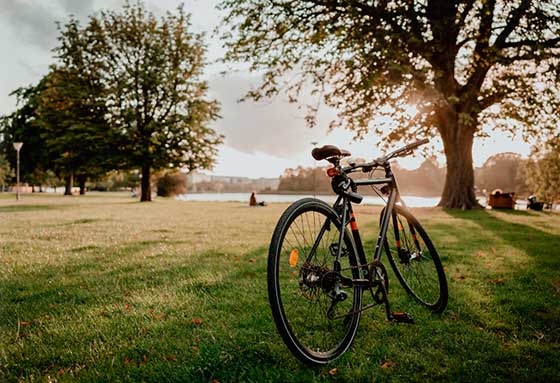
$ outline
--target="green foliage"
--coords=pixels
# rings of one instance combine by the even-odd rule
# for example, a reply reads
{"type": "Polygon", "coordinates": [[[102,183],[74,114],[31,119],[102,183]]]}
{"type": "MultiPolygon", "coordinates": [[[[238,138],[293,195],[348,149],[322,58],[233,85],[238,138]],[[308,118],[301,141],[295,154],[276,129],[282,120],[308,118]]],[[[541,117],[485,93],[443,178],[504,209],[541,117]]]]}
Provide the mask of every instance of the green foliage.
{"type": "MultiPolygon", "coordinates": [[[[218,117],[218,102],[206,99],[207,83],[200,78],[204,67],[204,51],[203,36],[190,32],[190,16],[184,12],[183,6],[178,7],[176,14],[168,13],[159,20],[139,2],[125,4],[121,12],[107,11],[91,17],[84,28],[77,27],[77,22],[73,21],[67,25],[62,40],[62,49],[76,27],[81,35],[90,37],[96,44],[78,44],[87,53],[83,57],[88,67],[99,68],[100,81],[105,91],[104,104],[107,108],[108,124],[123,133],[122,149],[128,168],[142,168],[143,179],[150,180],[150,170],[185,167],[191,170],[211,167],[217,153],[216,145],[222,142],[222,137],[218,135],[207,124],[218,117]]],[[[149,197],[149,181],[142,185],[142,199],[149,197]]]]}
{"type": "MultiPolygon", "coordinates": [[[[3,152],[10,153],[6,148],[16,139],[25,141],[22,172],[27,177],[42,179],[47,169],[70,178],[75,175],[79,180],[94,179],[112,169],[142,169],[144,180],[150,180],[150,170],[185,168],[190,170],[212,167],[217,153],[217,146],[224,139],[207,125],[218,117],[219,104],[215,101],[207,99],[207,83],[200,78],[205,64],[203,36],[189,32],[190,16],[185,13],[183,6],[159,19],[146,10],[143,1],[126,2],[121,12],[111,11],[98,13],[90,17],[85,27],[73,18],[60,29],[59,43],[55,50],[56,62],[38,85],[16,91],[21,106],[17,111],[3,119],[1,127],[3,152]]],[[[148,190],[143,192],[149,198],[148,190]]]]}
{"type": "Polygon", "coordinates": [[[0,155],[0,188],[3,188],[8,179],[14,176],[14,172],[11,168],[9,163],[6,159],[1,153],[0,155]]]}
{"type": "Polygon", "coordinates": [[[180,172],[172,173],[167,172],[164,174],[159,176],[157,182],[157,195],[159,196],[168,197],[183,194],[187,192],[187,185],[186,178],[185,174],[180,172]]]}
{"type": "Polygon", "coordinates": [[[17,98],[18,109],[14,112],[0,118],[0,150],[6,157],[9,161],[12,168],[16,168],[16,152],[13,148],[13,142],[23,142],[24,145],[20,151],[20,173],[22,182],[32,184],[41,184],[45,182],[46,170],[53,168],[47,145],[39,123],[38,105],[41,92],[46,88],[44,79],[35,86],[30,86],[26,88],[20,88],[11,93],[17,98]]]}
{"type": "MultiPolygon", "coordinates": [[[[361,134],[373,128],[379,134],[392,141],[415,138],[419,135],[433,135],[444,130],[443,118],[453,112],[456,118],[483,134],[483,127],[477,119],[491,117],[496,121],[508,117],[515,118],[532,132],[537,132],[547,122],[549,128],[556,127],[558,98],[557,65],[560,23],[560,3],[550,0],[537,2],[517,1],[474,1],[424,2],[400,0],[392,2],[334,2],[310,0],[301,1],[285,0],[270,3],[264,0],[223,0],[220,7],[227,12],[223,37],[228,49],[226,60],[250,63],[250,69],[264,74],[261,87],[250,92],[248,96],[255,99],[273,96],[285,90],[295,101],[308,87],[317,98],[340,112],[332,126],[344,126],[361,134]],[[376,118],[381,115],[399,119],[390,132],[386,132],[376,118]],[[413,116],[404,111],[407,104],[416,105],[419,113],[413,116]],[[502,109],[494,110],[479,114],[491,106],[500,104],[502,109]]],[[[313,126],[316,107],[310,107],[309,120],[313,126]]],[[[512,130],[512,125],[501,124],[502,129],[512,130]]]]}
{"type": "Polygon", "coordinates": [[[556,202],[560,197],[560,136],[557,136],[547,141],[544,145],[536,146],[532,155],[526,163],[525,173],[528,187],[530,191],[537,195],[539,201],[544,201],[550,203],[556,202]]]}
{"type": "Polygon", "coordinates": [[[526,195],[527,191],[524,178],[520,169],[524,166],[524,162],[519,154],[507,152],[497,154],[488,158],[481,168],[476,169],[476,185],[481,190],[485,189],[489,193],[495,189],[500,189],[504,192],[515,192],[519,195],[526,195]]]}
{"type": "Polygon", "coordinates": [[[128,189],[132,191],[140,186],[140,179],[139,172],[135,170],[131,171],[114,171],[110,172],[103,177],[99,177],[95,180],[91,182],[91,189],[101,191],[119,191],[124,189],[128,189]]]}

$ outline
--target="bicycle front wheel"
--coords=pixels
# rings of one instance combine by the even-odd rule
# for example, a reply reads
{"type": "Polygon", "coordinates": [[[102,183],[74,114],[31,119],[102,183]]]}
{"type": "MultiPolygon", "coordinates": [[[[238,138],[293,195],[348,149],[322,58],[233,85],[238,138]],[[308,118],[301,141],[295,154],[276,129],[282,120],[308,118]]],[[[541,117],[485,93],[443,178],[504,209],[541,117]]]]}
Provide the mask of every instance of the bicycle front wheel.
{"type": "Polygon", "coordinates": [[[437,252],[428,235],[415,217],[407,210],[396,205],[392,215],[392,223],[388,230],[384,246],[390,263],[398,279],[406,292],[422,304],[428,307],[435,313],[441,313],[445,309],[448,299],[448,288],[444,270],[437,252]]]}
{"type": "Polygon", "coordinates": [[[355,248],[350,232],[341,226],[338,215],[332,207],[320,200],[308,198],[293,203],[282,215],[275,229],[270,246],[268,262],[268,293],[273,316],[279,332],[291,352],[303,362],[313,365],[324,365],[338,357],[348,349],[356,333],[359,322],[362,296],[360,289],[352,286],[351,279],[360,277],[355,248]],[[335,265],[338,243],[341,230],[343,234],[340,262],[340,269],[335,265]]]}

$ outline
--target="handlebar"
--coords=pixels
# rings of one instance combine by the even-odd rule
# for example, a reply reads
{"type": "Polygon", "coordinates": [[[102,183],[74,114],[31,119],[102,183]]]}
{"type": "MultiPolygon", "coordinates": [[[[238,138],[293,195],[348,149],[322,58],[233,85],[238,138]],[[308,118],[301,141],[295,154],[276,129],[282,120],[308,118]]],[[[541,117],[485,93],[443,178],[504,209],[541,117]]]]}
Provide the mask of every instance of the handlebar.
{"type": "Polygon", "coordinates": [[[348,173],[361,168],[364,173],[370,172],[373,168],[380,166],[384,166],[390,159],[397,157],[404,156],[411,154],[414,149],[429,142],[429,139],[422,139],[407,145],[396,150],[392,152],[369,163],[354,165],[349,166],[342,169],[343,173],[348,173]]]}

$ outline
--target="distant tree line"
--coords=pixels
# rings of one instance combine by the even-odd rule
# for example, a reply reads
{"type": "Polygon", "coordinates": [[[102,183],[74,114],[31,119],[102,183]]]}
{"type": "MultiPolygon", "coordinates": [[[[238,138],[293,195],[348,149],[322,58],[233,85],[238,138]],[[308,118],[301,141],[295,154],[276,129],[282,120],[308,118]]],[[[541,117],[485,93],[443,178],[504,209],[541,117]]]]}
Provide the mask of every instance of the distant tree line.
{"type": "MultiPolygon", "coordinates": [[[[55,54],[55,60],[48,72],[37,84],[15,90],[12,94],[17,98],[17,110],[0,119],[0,151],[14,169],[15,161],[14,142],[22,141],[21,162],[22,181],[34,185],[45,185],[57,178],[64,179],[67,194],[71,194],[74,183],[80,184],[80,193],[85,192],[86,181],[97,181],[113,170],[140,172],[141,201],[151,201],[151,177],[153,171],[182,168],[191,170],[211,167],[214,163],[218,145],[224,139],[207,125],[218,117],[219,106],[216,101],[207,99],[207,83],[201,79],[205,48],[202,35],[190,33],[190,17],[180,5],[175,13],[169,13],[159,19],[146,10],[143,2],[125,3],[121,12],[107,11],[92,15],[84,27],[74,18],[61,27],[55,54]]],[[[0,161],[0,176],[6,178],[5,172],[0,161]]]]}
{"type": "MultiPolygon", "coordinates": [[[[560,138],[556,137],[535,148],[529,158],[525,159],[519,154],[509,152],[496,154],[488,158],[482,166],[475,169],[475,184],[478,194],[488,194],[496,189],[500,189],[504,192],[515,192],[520,197],[526,197],[532,194],[536,194],[539,200],[552,203],[560,198],[560,138]]],[[[436,161],[427,159],[417,169],[409,170],[402,168],[395,162],[393,169],[399,184],[399,188],[403,194],[419,196],[437,196],[441,193],[445,179],[445,168],[440,166],[436,161]]],[[[327,167],[309,168],[300,167],[293,169],[286,169],[280,180],[278,192],[311,192],[315,191],[320,194],[331,194],[330,178],[326,174],[327,167]]],[[[362,188],[361,192],[365,194],[374,194],[373,190],[362,188]]],[[[362,178],[369,175],[356,173],[356,177],[362,178]]],[[[374,176],[382,176],[381,172],[374,176]]]]}
{"type": "MultiPolygon", "coordinates": [[[[396,161],[393,165],[393,171],[399,183],[399,188],[403,194],[423,196],[437,196],[441,193],[445,179],[445,168],[439,167],[436,161],[429,159],[423,162],[418,169],[412,170],[408,170],[399,166],[396,161]]],[[[327,167],[308,168],[302,167],[286,169],[284,173],[280,178],[278,192],[311,192],[315,191],[320,194],[328,194],[332,193],[331,180],[326,174],[327,167]]],[[[366,178],[370,175],[356,172],[353,178],[366,178]]],[[[360,192],[366,194],[375,194],[375,192],[367,188],[361,188],[360,192]]],[[[380,171],[373,174],[377,177],[384,176],[380,171]]]]}

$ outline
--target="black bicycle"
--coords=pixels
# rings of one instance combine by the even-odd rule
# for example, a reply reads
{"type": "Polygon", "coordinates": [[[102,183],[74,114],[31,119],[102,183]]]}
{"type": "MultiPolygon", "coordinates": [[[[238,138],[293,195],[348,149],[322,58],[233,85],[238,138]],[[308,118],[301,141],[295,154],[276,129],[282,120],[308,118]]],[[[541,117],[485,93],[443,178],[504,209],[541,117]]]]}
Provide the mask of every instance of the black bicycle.
{"type": "Polygon", "coordinates": [[[282,215],[275,229],[269,250],[268,267],[268,293],[275,323],[284,341],[293,354],[303,362],[313,365],[324,365],[334,360],[347,350],[355,337],[362,311],[383,304],[389,321],[412,323],[413,319],[408,313],[391,311],[388,298],[388,275],[381,258],[384,251],[399,281],[408,294],[435,313],[441,313],[447,305],[448,293],[445,273],[435,247],[425,231],[400,198],[396,181],[389,162],[392,158],[405,156],[429,140],[423,140],[408,145],[370,163],[341,165],[340,160],[351,153],[331,145],[315,148],[311,153],[316,160],[326,160],[334,165],[326,171],[332,179],[332,189],[338,196],[333,206],[315,198],[304,198],[290,205],[282,215]],[[357,191],[358,187],[370,185],[387,199],[380,218],[380,229],[371,263],[367,261],[352,206],[361,202],[363,198],[357,191]],[[367,179],[352,179],[349,174],[360,171],[371,175],[367,179]],[[362,306],[363,293],[368,291],[373,299],[371,304],[362,306]],[[384,177],[373,177],[374,170],[384,170],[384,177]]]}

